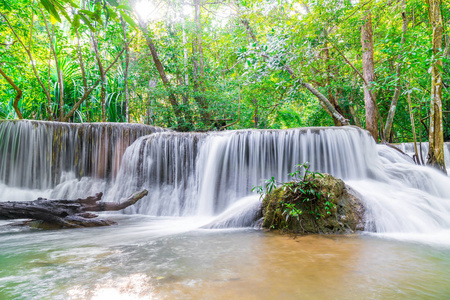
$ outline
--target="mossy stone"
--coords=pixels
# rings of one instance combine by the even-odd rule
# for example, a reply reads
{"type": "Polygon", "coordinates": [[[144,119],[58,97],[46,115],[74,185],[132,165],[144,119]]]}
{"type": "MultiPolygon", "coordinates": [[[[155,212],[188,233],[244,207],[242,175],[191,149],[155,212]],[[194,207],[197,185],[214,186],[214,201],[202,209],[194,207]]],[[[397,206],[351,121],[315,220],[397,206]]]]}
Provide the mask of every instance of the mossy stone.
{"type": "Polygon", "coordinates": [[[328,174],[323,174],[323,177],[319,176],[306,178],[313,184],[309,185],[314,187],[314,195],[322,195],[313,201],[305,200],[301,193],[285,187],[280,187],[267,194],[263,200],[262,211],[264,217],[263,222],[264,228],[281,230],[287,232],[297,234],[320,233],[332,234],[341,233],[350,233],[364,229],[364,206],[354,191],[347,187],[343,181],[328,174]],[[290,216],[286,211],[286,203],[293,205],[303,212],[297,217],[290,216]]]}

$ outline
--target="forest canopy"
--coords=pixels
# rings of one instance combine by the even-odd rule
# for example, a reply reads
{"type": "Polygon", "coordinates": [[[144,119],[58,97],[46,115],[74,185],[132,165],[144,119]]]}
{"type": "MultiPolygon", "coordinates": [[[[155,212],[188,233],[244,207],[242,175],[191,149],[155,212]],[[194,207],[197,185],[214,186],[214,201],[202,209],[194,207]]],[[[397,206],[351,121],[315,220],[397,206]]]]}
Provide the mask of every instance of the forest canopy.
{"type": "Polygon", "coordinates": [[[441,76],[437,82],[442,89],[442,104],[444,140],[450,140],[449,52],[450,1],[399,0],[337,1],[311,0],[129,0],[0,0],[0,119],[13,119],[17,118],[74,122],[134,122],[166,127],[183,131],[252,128],[286,128],[308,126],[354,125],[369,129],[376,138],[393,142],[412,141],[414,130],[419,140],[427,141],[430,123],[433,76],[441,76]],[[436,36],[441,28],[441,45],[436,44],[436,36]],[[434,20],[432,6],[440,9],[434,20]],[[372,57],[372,77],[370,70],[370,57],[372,57]]]}

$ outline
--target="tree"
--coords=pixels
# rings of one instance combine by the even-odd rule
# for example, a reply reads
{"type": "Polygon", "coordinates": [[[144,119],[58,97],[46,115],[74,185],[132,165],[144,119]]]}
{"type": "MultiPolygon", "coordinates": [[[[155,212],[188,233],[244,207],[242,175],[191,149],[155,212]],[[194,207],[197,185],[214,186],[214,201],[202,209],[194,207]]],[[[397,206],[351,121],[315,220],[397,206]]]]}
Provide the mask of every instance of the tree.
{"type": "MultiPolygon", "coordinates": [[[[394,119],[396,109],[401,91],[401,82],[402,60],[402,52],[398,56],[396,70],[396,79],[397,81],[395,87],[395,91],[391,103],[389,111],[384,130],[384,139],[389,140],[394,119]]],[[[408,20],[406,14],[406,4],[405,0],[402,0],[402,10],[401,14],[402,18],[402,35],[400,43],[402,48],[405,43],[408,24],[408,20]]]]}
{"type": "MultiPolygon", "coordinates": [[[[418,131],[417,141],[428,141],[431,108],[429,101],[431,75],[430,60],[432,48],[429,31],[428,2],[420,0],[400,1],[350,1],[310,0],[268,1],[253,0],[239,1],[217,1],[191,0],[187,1],[75,0],[41,0],[32,2],[23,0],[0,0],[0,25],[0,65],[3,72],[23,92],[19,99],[16,90],[4,76],[0,76],[0,118],[17,118],[19,110],[25,119],[59,120],[63,111],[63,121],[72,122],[100,121],[123,122],[139,122],[186,131],[195,130],[255,128],[283,128],[307,126],[324,126],[367,123],[366,128],[379,135],[379,141],[399,142],[413,140],[412,119],[418,131]],[[355,24],[360,24],[364,20],[361,30],[355,30],[355,24]],[[138,24],[145,14],[145,24],[138,24]]],[[[434,57],[442,78],[441,102],[443,111],[450,111],[450,97],[444,88],[450,85],[450,73],[446,71],[450,65],[450,40],[447,36],[434,57]]],[[[450,2],[441,2],[442,20],[450,19],[450,2]]],[[[450,119],[450,114],[445,114],[443,121],[444,138],[450,138],[450,127],[445,125],[450,119]]]]}
{"type": "Polygon", "coordinates": [[[427,0],[429,19],[432,29],[432,43],[433,51],[431,67],[431,101],[430,118],[429,141],[428,164],[441,170],[446,173],[443,146],[444,141],[443,134],[442,101],[442,94],[443,78],[441,72],[443,71],[442,50],[443,22],[441,12],[441,4],[440,0],[427,0]]]}
{"type": "Polygon", "coordinates": [[[169,95],[168,97],[176,118],[178,126],[184,123],[183,120],[183,114],[181,110],[177,99],[167,75],[164,67],[159,57],[159,55],[155,45],[151,37],[147,28],[147,24],[143,21],[140,21],[139,24],[142,31],[148,47],[151,53],[154,64],[157,69],[161,79],[169,95]]]}
{"type": "Polygon", "coordinates": [[[363,73],[365,81],[369,84],[364,83],[364,99],[365,103],[366,115],[366,128],[371,134],[375,141],[378,141],[378,129],[376,107],[376,99],[373,93],[371,95],[371,83],[375,81],[373,51],[374,53],[372,22],[371,12],[369,7],[366,11],[363,17],[363,23],[361,27],[361,43],[363,51],[363,56],[362,60],[363,64],[363,73]]]}
{"type": "Polygon", "coordinates": [[[51,102],[51,98],[50,93],[43,83],[39,74],[34,56],[33,51],[33,45],[32,40],[33,42],[34,16],[34,9],[31,14],[30,23],[30,28],[28,42],[28,47],[23,40],[16,31],[6,15],[0,11],[0,16],[2,16],[11,32],[12,32],[14,37],[19,43],[28,56],[33,72],[35,76],[46,96],[48,101],[51,102]]]}
{"type": "Polygon", "coordinates": [[[122,26],[123,38],[126,44],[125,51],[125,60],[124,81],[125,102],[126,110],[126,121],[130,123],[129,106],[129,98],[128,83],[128,79],[129,63],[130,59],[128,41],[126,30],[127,29],[127,25],[122,16],[120,16],[121,26],[122,26]]]}
{"type": "MultiPolygon", "coordinates": [[[[269,55],[267,53],[259,43],[255,36],[254,32],[249,23],[247,19],[242,19],[241,22],[245,27],[248,33],[251,37],[254,44],[258,49],[262,58],[266,60],[274,60],[278,62],[275,63],[280,65],[279,67],[288,72],[290,76],[294,79],[298,81],[299,85],[305,88],[318,98],[320,104],[324,109],[332,118],[337,120],[340,125],[349,125],[348,121],[324,95],[318,90],[298,75],[289,64],[282,62],[282,58],[277,61],[276,57],[275,59],[269,55]]],[[[274,65],[274,62],[270,63],[274,65]]]]}
{"type": "Polygon", "coordinates": [[[14,100],[13,106],[19,119],[23,119],[22,113],[21,112],[18,106],[18,103],[23,93],[21,89],[15,84],[11,78],[7,76],[1,68],[0,69],[0,75],[2,75],[5,80],[11,85],[14,90],[16,90],[17,94],[14,100]]]}

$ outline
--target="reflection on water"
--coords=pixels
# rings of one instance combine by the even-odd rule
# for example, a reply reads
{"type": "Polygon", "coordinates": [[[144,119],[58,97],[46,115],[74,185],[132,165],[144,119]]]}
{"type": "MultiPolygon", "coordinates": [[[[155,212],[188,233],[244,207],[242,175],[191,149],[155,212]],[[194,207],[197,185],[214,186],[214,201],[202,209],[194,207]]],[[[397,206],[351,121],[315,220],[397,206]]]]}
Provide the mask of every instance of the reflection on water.
{"type": "Polygon", "coordinates": [[[175,219],[159,219],[142,216],[114,216],[121,224],[114,227],[51,231],[39,231],[26,229],[0,230],[0,299],[221,299],[343,299],[430,298],[442,299],[450,296],[450,249],[388,240],[366,235],[342,236],[308,236],[293,238],[256,230],[193,230],[209,220],[175,219]]]}
{"type": "Polygon", "coordinates": [[[70,299],[101,299],[116,300],[151,299],[155,298],[152,289],[152,285],[148,283],[151,281],[151,277],[145,274],[138,274],[131,274],[130,276],[106,280],[105,282],[96,284],[94,288],[88,289],[84,288],[81,286],[74,286],[67,291],[67,297],[70,299]]]}

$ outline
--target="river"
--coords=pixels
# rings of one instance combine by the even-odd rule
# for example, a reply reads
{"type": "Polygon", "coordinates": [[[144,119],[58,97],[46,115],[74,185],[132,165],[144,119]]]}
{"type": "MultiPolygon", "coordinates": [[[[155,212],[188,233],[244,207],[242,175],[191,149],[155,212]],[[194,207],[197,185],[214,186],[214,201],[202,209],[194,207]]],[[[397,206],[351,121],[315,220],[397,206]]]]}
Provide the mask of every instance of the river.
{"type": "Polygon", "coordinates": [[[249,130],[203,133],[177,133],[159,128],[124,124],[72,124],[30,121],[2,121],[0,125],[0,201],[20,201],[46,197],[54,199],[70,199],[104,192],[106,201],[117,201],[143,188],[149,190],[149,195],[120,214],[103,215],[118,222],[114,227],[46,231],[14,226],[0,226],[0,299],[406,299],[444,299],[450,296],[450,178],[431,168],[415,165],[411,158],[387,146],[375,144],[367,132],[354,127],[336,128],[307,128],[283,130],[249,130]],[[287,181],[295,165],[309,161],[312,170],[329,173],[344,180],[361,198],[366,208],[364,232],[340,236],[310,235],[295,238],[259,229],[256,214],[260,204],[258,196],[252,195],[250,188],[273,176],[280,181],[287,181]]]}

